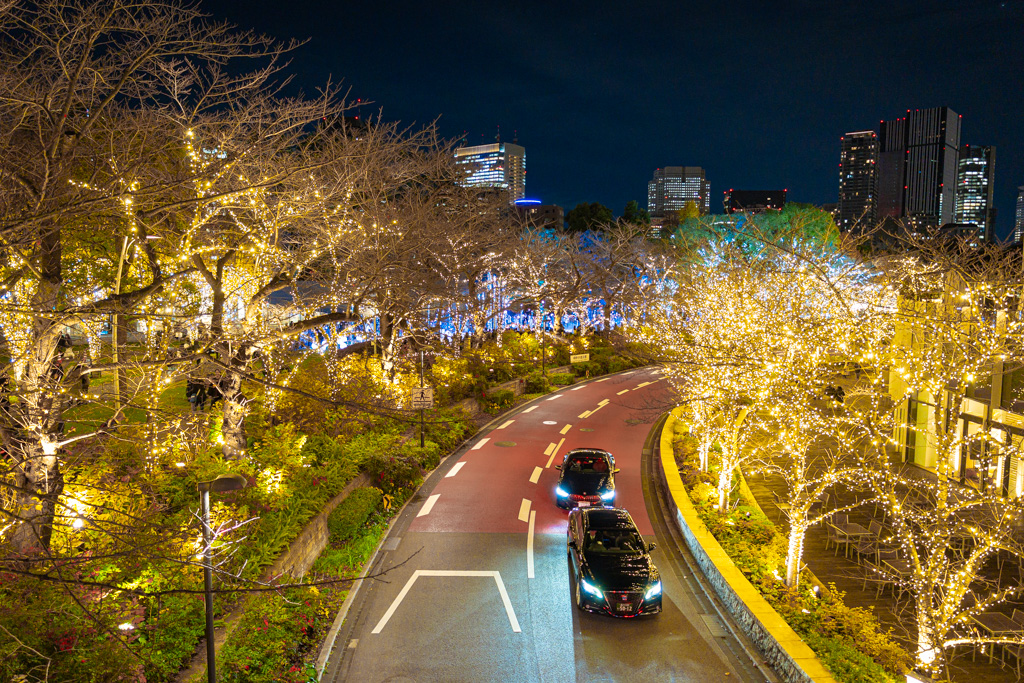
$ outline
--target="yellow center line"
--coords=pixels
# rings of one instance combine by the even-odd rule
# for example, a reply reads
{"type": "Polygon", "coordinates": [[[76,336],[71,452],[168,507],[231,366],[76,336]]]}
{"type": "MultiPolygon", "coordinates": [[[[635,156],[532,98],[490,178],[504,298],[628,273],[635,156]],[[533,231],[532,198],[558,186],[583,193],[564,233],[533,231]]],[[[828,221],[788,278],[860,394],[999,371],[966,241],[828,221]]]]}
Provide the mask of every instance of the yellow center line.
{"type": "Polygon", "coordinates": [[[621,395],[629,392],[630,390],[628,389],[627,389],[617,392],[617,395],[621,395]]]}
{"type": "Polygon", "coordinates": [[[560,433],[564,435],[565,434],[570,430],[572,426],[571,424],[566,424],[560,431],[560,433]]]}
{"type": "Polygon", "coordinates": [[[583,419],[587,418],[592,412],[593,411],[585,411],[585,412],[579,415],[578,414],[578,418],[583,419]]]}
{"type": "Polygon", "coordinates": [[[544,468],[550,468],[554,459],[558,452],[564,442],[564,438],[561,439],[552,452],[544,468]]]}

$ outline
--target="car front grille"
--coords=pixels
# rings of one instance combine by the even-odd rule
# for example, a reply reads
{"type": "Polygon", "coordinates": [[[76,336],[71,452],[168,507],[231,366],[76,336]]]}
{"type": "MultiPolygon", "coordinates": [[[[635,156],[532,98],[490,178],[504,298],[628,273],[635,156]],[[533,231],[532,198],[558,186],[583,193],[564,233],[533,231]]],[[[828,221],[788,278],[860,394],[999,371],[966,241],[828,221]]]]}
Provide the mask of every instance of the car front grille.
{"type": "Polygon", "coordinates": [[[596,503],[600,501],[600,496],[596,495],[571,494],[568,499],[575,502],[585,502],[596,503]]]}
{"type": "Polygon", "coordinates": [[[606,599],[610,610],[616,614],[623,614],[627,615],[636,614],[640,609],[643,599],[643,593],[639,592],[635,592],[605,591],[606,599]]]}

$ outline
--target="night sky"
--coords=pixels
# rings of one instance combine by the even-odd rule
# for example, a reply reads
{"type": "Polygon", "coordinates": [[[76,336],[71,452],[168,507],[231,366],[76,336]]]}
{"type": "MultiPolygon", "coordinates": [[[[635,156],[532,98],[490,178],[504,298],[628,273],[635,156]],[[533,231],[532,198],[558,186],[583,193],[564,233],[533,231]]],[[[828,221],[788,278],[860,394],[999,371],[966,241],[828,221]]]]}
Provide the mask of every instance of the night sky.
{"type": "Polygon", "coordinates": [[[963,116],[962,143],[997,146],[996,177],[997,235],[1012,231],[1017,185],[1024,185],[1024,0],[936,0],[929,2],[867,2],[827,0],[788,2],[471,2],[363,0],[329,3],[298,0],[202,0],[200,8],[237,25],[284,38],[310,38],[292,60],[297,83],[310,92],[330,77],[351,89],[351,97],[372,101],[385,118],[423,124],[437,119],[445,137],[467,136],[469,145],[494,141],[499,124],[503,141],[517,137],[527,151],[527,196],[570,208],[581,201],[602,202],[618,214],[631,198],[646,206],[646,185],[656,167],[676,165],[704,166],[711,184],[713,212],[726,189],[788,188],[790,200],[819,204],[837,202],[839,139],[844,132],[876,128],[881,119],[901,116],[909,109],[948,106],[963,116]]]}

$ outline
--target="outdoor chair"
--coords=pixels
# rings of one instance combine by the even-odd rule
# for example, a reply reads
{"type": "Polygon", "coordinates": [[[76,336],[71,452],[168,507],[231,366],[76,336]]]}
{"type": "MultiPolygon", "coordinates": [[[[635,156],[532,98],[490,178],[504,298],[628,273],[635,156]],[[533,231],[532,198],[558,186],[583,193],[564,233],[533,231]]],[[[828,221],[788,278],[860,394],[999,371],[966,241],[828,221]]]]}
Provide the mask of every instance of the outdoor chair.
{"type": "Polygon", "coordinates": [[[836,548],[834,555],[838,555],[838,550],[841,544],[844,548],[844,556],[846,549],[850,542],[848,538],[841,534],[836,526],[830,523],[826,523],[827,536],[826,543],[826,549],[830,543],[835,544],[836,548]]]}
{"type": "MultiPolygon", "coordinates": [[[[1006,657],[1008,654],[1014,658],[1015,670],[1018,680],[1021,676],[1021,665],[1024,658],[1024,644],[1005,644],[1002,649],[1002,656],[1001,663],[1005,665],[1006,661],[1006,657]]],[[[1019,625],[1024,636],[1024,611],[1014,608],[1011,619],[1019,625]]]]}
{"type": "Polygon", "coordinates": [[[869,560],[865,562],[865,572],[862,590],[866,590],[866,586],[869,580],[875,581],[877,585],[876,596],[876,601],[879,597],[888,583],[894,586],[894,593],[898,584],[894,581],[890,571],[884,564],[885,560],[899,559],[899,552],[895,549],[878,549],[875,558],[873,562],[869,560]]]}
{"type": "Polygon", "coordinates": [[[848,513],[837,513],[832,516],[832,523],[839,527],[845,527],[848,522],[848,513]]]}

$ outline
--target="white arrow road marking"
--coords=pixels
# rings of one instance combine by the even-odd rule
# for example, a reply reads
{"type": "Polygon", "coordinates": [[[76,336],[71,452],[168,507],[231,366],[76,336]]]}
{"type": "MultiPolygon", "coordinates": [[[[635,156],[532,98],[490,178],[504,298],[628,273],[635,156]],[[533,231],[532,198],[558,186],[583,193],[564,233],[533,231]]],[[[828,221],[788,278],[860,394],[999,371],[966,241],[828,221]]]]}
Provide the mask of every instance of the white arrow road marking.
{"type": "Polygon", "coordinates": [[[445,475],[445,479],[446,478],[454,477],[465,464],[465,461],[460,461],[454,465],[450,471],[445,475]]]}
{"type": "Polygon", "coordinates": [[[630,391],[629,389],[625,389],[625,390],[620,391],[615,395],[621,395],[629,392],[630,391]]]}
{"type": "Polygon", "coordinates": [[[534,470],[530,478],[530,483],[538,483],[541,474],[543,470],[540,466],[534,468],[534,470]]]}
{"type": "Polygon", "coordinates": [[[522,501],[518,517],[519,520],[523,522],[528,522],[531,503],[530,499],[522,499],[522,501]]]}
{"type": "Polygon", "coordinates": [[[520,633],[521,629],[504,584],[498,571],[446,570],[416,570],[407,582],[384,615],[373,630],[372,634],[379,634],[388,622],[420,576],[439,577],[493,577],[495,581],[513,632],[520,633]]]}
{"type": "MultiPolygon", "coordinates": [[[[579,417],[577,418],[584,419],[590,416],[591,412],[592,411],[585,411],[585,412],[577,416],[579,417]]],[[[561,432],[564,433],[566,432],[561,432]]]]}
{"type": "Polygon", "coordinates": [[[504,429],[511,425],[516,421],[514,420],[509,420],[504,423],[496,428],[497,429],[504,429]]]}
{"type": "Polygon", "coordinates": [[[555,457],[558,451],[564,442],[564,438],[559,441],[559,442],[551,453],[546,465],[545,466],[546,468],[550,468],[555,457]]]}
{"type": "Polygon", "coordinates": [[[529,524],[527,542],[527,559],[528,579],[535,579],[534,554],[534,535],[536,511],[531,510],[529,518],[529,524]]]}
{"type": "Polygon", "coordinates": [[[564,435],[565,434],[570,430],[571,430],[572,425],[570,424],[566,424],[560,431],[560,433],[564,435]]]}
{"type": "Polygon", "coordinates": [[[478,450],[483,447],[483,445],[489,441],[489,437],[482,439],[474,445],[474,447],[470,450],[478,450]]]}
{"type": "Polygon", "coordinates": [[[426,502],[417,514],[417,518],[418,517],[424,516],[430,513],[440,494],[434,494],[429,496],[426,502]]]}
{"type": "Polygon", "coordinates": [[[539,407],[536,405],[534,405],[522,411],[523,414],[531,412],[537,409],[539,407]]]}

